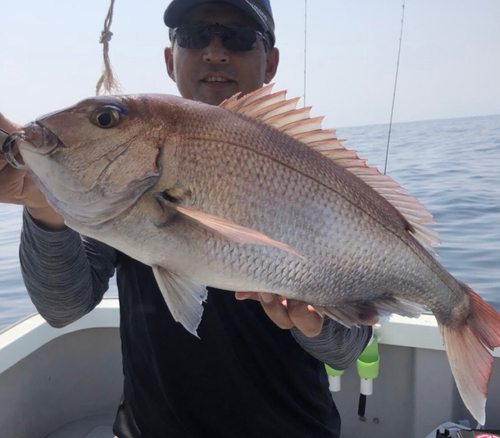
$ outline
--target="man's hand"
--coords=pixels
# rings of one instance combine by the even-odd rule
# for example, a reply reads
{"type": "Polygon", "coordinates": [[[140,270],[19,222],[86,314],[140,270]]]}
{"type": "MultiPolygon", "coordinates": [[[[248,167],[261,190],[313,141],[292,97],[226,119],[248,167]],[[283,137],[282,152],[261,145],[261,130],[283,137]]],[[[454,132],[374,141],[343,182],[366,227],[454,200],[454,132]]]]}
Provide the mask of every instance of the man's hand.
{"type": "Polygon", "coordinates": [[[318,313],[313,307],[305,303],[295,300],[288,300],[283,297],[270,293],[242,292],[236,292],[235,297],[239,300],[251,299],[260,301],[266,313],[272,321],[282,329],[289,329],[295,326],[299,330],[305,335],[309,337],[317,336],[321,332],[323,324],[323,316],[318,313]]]}
{"type": "MultiPolygon", "coordinates": [[[[18,204],[27,206],[29,211],[33,218],[45,226],[52,229],[59,229],[64,227],[64,222],[62,216],[55,212],[48,203],[45,197],[36,185],[27,170],[19,170],[12,167],[6,160],[2,153],[0,156],[0,203],[18,204]]],[[[7,119],[0,113],[0,128],[8,132],[18,131],[22,129],[21,125],[14,123],[7,119]]],[[[14,148],[13,152],[17,161],[23,162],[18,150],[14,148]]]]}

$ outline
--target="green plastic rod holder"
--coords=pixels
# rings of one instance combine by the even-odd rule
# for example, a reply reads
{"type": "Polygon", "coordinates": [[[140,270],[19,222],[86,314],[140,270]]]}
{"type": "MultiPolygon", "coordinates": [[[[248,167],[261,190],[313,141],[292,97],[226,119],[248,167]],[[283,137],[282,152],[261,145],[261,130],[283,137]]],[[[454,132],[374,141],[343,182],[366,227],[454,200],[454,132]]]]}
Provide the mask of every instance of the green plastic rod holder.
{"type": "Polygon", "coordinates": [[[371,395],[373,392],[373,380],[378,376],[380,359],[378,348],[378,342],[377,335],[373,335],[372,339],[357,360],[357,367],[358,373],[361,379],[361,394],[366,395],[371,395]]]}
{"type": "Polygon", "coordinates": [[[336,370],[325,364],[325,368],[328,376],[329,384],[329,388],[331,392],[336,392],[340,391],[341,387],[341,377],[344,373],[344,370],[336,370]]]}

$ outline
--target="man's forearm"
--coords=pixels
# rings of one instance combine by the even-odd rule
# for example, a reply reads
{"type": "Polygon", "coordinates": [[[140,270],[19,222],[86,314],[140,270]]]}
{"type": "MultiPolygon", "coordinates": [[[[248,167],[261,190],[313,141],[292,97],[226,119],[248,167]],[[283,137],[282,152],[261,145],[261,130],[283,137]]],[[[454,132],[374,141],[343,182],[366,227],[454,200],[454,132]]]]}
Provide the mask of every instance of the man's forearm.
{"type": "Polygon", "coordinates": [[[354,327],[349,329],[325,316],[322,332],[319,335],[311,338],[306,336],[295,328],[291,329],[293,336],[302,347],[315,358],[327,364],[336,369],[341,370],[345,369],[357,359],[368,343],[372,335],[372,328],[369,326],[354,327]]]}
{"type": "Polygon", "coordinates": [[[54,327],[62,327],[80,318],[90,311],[99,303],[108,287],[109,278],[114,274],[115,250],[101,243],[91,239],[83,241],[79,234],[68,228],[55,231],[44,228],[33,220],[25,208],[23,215],[23,227],[21,235],[20,257],[22,273],[27,290],[35,306],[42,316],[54,327]]]}
{"type": "Polygon", "coordinates": [[[65,227],[64,221],[62,216],[55,212],[50,206],[37,208],[31,207],[26,207],[30,215],[38,224],[42,225],[45,229],[52,230],[63,230],[65,227]]]}

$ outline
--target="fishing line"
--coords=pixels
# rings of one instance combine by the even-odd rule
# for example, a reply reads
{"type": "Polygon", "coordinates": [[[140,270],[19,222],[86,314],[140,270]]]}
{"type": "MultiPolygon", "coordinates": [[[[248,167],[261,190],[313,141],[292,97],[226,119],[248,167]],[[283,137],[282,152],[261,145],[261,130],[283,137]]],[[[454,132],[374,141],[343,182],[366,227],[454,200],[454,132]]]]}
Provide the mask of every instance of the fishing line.
{"type": "Polygon", "coordinates": [[[404,18],[405,0],[403,0],[402,9],[401,27],[400,32],[399,45],[397,63],[396,70],[394,87],[392,103],[391,110],[390,120],[386,153],[384,169],[384,175],[386,174],[388,159],[390,139],[391,135],[393,115],[395,102],[398,75],[400,59],[402,41],[404,22],[404,18]]]}

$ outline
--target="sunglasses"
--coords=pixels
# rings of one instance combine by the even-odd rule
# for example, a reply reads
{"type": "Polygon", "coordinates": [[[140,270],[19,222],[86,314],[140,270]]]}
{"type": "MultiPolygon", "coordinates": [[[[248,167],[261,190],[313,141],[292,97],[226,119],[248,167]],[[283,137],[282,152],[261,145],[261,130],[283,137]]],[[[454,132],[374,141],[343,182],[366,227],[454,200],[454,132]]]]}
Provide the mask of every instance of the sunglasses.
{"type": "Polygon", "coordinates": [[[205,25],[173,28],[170,32],[170,37],[172,41],[176,41],[180,47],[188,49],[202,49],[207,47],[211,42],[214,34],[219,35],[224,48],[231,51],[250,51],[255,48],[258,34],[263,40],[266,52],[270,49],[270,43],[268,39],[263,33],[249,28],[235,27],[227,27],[217,23],[212,25],[205,25]]]}

